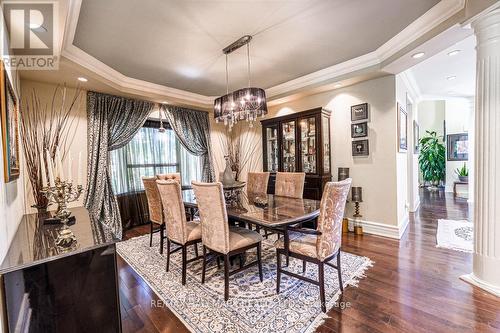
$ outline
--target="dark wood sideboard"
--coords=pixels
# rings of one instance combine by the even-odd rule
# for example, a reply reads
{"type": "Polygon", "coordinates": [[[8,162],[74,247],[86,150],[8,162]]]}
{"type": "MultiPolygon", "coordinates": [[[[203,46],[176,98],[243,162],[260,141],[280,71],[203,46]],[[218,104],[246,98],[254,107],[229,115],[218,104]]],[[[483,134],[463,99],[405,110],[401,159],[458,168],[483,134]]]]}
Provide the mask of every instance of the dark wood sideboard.
{"type": "Polygon", "coordinates": [[[268,193],[274,193],[276,176],[276,172],[306,172],[303,198],[320,200],[323,192],[324,184],[332,179],[330,155],[331,151],[330,138],[330,111],[323,108],[315,108],[309,110],[269,119],[262,120],[263,146],[263,170],[271,172],[268,188],[268,193]]]}
{"type": "Polygon", "coordinates": [[[70,227],[76,237],[76,245],[70,249],[62,250],[55,245],[59,225],[42,225],[38,214],[30,214],[23,217],[3,262],[0,266],[0,314],[4,332],[121,332],[120,308],[117,275],[115,239],[111,233],[104,230],[102,224],[91,219],[85,208],[75,208],[71,210],[77,221],[70,227]]]}

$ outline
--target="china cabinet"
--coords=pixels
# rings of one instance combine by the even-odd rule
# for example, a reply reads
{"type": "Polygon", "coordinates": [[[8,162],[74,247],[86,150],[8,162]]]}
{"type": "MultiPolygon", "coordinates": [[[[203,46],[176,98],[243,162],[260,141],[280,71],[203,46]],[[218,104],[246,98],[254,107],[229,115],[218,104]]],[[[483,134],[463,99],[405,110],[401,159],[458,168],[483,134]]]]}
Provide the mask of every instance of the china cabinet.
{"type": "Polygon", "coordinates": [[[330,142],[330,111],[322,108],[316,108],[310,110],[270,119],[261,120],[263,135],[263,170],[271,172],[268,188],[268,193],[274,193],[275,177],[276,172],[306,172],[304,191],[304,198],[321,200],[324,184],[331,179],[330,142]]]}

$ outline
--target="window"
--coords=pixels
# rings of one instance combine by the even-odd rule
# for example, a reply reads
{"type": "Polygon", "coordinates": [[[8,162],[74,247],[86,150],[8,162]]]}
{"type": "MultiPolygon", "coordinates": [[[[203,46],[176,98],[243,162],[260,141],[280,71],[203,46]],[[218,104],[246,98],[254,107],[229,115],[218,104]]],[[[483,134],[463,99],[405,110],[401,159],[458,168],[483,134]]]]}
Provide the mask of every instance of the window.
{"type": "Polygon", "coordinates": [[[201,180],[201,165],[200,158],[189,153],[180,143],[173,130],[167,126],[167,130],[163,133],[158,131],[159,126],[159,122],[148,120],[127,145],[111,152],[110,170],[111,174],[112,186],[115,194],[120,194],[139,191],[143,191],[142,176],[153,176],[162,173],[180,172],[182,179],[182,185],[190,185],[192,180],[201,180]]]}

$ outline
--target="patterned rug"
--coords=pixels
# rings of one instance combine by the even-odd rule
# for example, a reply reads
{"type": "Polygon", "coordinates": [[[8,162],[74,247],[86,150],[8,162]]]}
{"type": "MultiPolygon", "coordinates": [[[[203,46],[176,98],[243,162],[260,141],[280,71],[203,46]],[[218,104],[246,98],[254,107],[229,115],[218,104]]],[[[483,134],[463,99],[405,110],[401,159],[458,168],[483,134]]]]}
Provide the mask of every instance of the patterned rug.
{"type": "MultiPolygon", "coordinates": [[[[165,304],[181,319],[188,329],[194,332],[312,332],[327,317],[320,310],[319,287],[282,274],[280,295],[276,294],[276,256],[272,241],[264,240],[262,253],[264,281],[260,283],[257,265],[230,277],[230,299],[224,303],[224,286],[223,267],[218,270],[215,262],[211,262],[207,268],[206,284],[201,284],[201,260],[188,264],[187,283],[183,287],[181,283],[181,260],[180,252],[171,255],[170,272],[166,273],[166,254],[160,255],[158,251],[158,236],[156,244],[149,248],[149,236],[146,235],[118,243],[117,248],[119,254],[148,284],[165,304]]],[[[373,264],[369,258],[343,252],[341,257],[344,286],[356,286],[359,279],[363,277],[366,269],[373,264]]],[[[338,305],[336,301],[340,295],[336,270],[325,265],[325,282],[327,309],[338,305]]],[[[290,258],[290,270],[302,274],[302,261],[290,258]]],[[[308,264],[305,275],[317,281],[317,265],[308,264]]],[[[255,251],[250,251],[247,255],[248,262],[255,260],[255,251]]],[[[188,259],[195,255],[191,245],[188,259]]]]}
{"type": "Polygon", "coordinates": [[[458,251],[472,253],[473,251],[473,223],[465,220],[451,220],[439,219],[438,221],[437,236],[436,234],[437,243],[436,247],[450,249],[458,251]]]}

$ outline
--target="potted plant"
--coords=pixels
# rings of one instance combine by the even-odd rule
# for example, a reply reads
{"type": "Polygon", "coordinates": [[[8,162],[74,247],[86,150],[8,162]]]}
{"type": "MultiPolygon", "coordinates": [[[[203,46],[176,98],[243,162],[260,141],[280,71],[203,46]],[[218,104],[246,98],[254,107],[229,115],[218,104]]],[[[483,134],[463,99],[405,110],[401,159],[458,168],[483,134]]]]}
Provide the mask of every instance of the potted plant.
{"type": "Polygon", "coordinates": [[[457,168],[455,171],[460,181],[468,183],[468,177],[469,171],[465,163],[464,164],[461,168],[457,168]]]}
{"type": "Polygon", "coordinates": [[[445,147],[435,131],[426,131],[426,136],[425,136],[419,140],[420,148],[421,149],[419,157],[419,165],[424,181],[428,182],[432,185],[430,189],[435,189],[439,182],[444,179],[446,167],[445,164],[445,147]]]}

